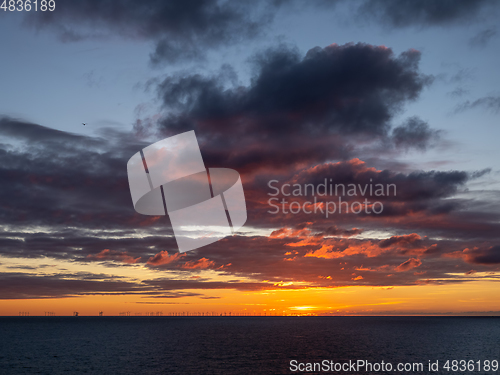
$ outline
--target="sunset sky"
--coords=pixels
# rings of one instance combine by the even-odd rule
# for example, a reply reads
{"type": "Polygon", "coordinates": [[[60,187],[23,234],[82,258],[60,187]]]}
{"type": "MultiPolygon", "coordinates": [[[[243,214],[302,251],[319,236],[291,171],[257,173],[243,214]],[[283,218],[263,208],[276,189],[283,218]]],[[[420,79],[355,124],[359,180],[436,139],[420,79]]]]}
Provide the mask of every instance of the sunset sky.
{"type": "MultiPolygon", "coordinates": [[[[20,312],[93,315],[144,314],[149,312],[284,315],[343,315],[462,314],[500,315],[500,73],[500,1],[427,1],[365,0],[345,1],[237,1],[192,0],[175,2],[159,0],[56,0],[55,12],[0,11],[0,315],[16,315],[20,312]],[[235,235],[196,250],[179,253],[168,216],[145,216],[134,211],[127,176],[127,160],[150,143],[194,129],[206,168],[232,168],[241,174],[249,219],[235,235]],[[334,184],[396,186],[396,193],[367,198],[383,205],[382,213],[320,213],[326,201],[338,202],[339,196],[317,196],[317,212],[271,213],[272,185],[291,193],[293,184],[318,186],[326,180],[334,184]]],[[[311,196],[284,196],[280,192],[276,198],[314,209],[311,196]]],[[[349,204],[365,201],[360,195],[340,197],[349,204]]]]}

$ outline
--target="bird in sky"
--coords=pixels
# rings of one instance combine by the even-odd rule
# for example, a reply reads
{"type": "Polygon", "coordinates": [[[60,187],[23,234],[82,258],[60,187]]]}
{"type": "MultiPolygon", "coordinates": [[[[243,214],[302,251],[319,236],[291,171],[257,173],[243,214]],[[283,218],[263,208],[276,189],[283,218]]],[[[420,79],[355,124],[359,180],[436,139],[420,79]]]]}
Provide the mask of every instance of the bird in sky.
{"type": "Polygon", "coordinates": [[[86,123],[81,123],[85,126],[86,126],[86,123]]]}

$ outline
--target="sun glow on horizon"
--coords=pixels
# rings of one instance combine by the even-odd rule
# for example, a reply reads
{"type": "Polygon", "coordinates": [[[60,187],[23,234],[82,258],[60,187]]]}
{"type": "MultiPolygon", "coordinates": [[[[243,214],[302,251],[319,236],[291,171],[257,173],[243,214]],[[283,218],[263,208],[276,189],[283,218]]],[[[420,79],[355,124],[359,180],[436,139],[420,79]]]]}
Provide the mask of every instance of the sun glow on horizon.
{"type": "Polygon", "coordinates": [[[303,313],[310,315],[440,315],[481,314],[500,315],[500,303],[497,297],[500,292],[500,283],[492,287],[491,282],[473,281],[466,284],[432,285],[381,287],[352,286],[339,288],[278,289],[259,291],[240,291],[232,289],[216,290],[185,289],[179,295],[151,296],[140,294],[122,294],[118,293],[101,295],[96,293],[87,295],[61,298],[19,299],[3,300],[0,309],[0,315],[16,316],[22,311],[28,311],[30,316],[41,315],[48,311],[52,311],[59,315],[72,315],[74,311],[79,311],[80,315],[98,315],[98,311],[104,311],[104,315],[119,315],[127,312],[132,316],[160,313],[164,316],[179,314],[196,315],[212,315],[229,314],[233,316],[240,315],[299,315],[303,313]],[[481,309],[477,308],[479,301],[481,309]]]}

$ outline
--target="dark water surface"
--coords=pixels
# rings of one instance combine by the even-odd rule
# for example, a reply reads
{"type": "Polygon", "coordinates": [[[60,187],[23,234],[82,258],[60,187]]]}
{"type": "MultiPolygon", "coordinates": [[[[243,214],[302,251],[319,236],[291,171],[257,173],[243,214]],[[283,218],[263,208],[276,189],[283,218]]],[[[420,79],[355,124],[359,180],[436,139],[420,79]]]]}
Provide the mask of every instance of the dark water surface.
{"type": "Polygon", "coordinates": [[[290,370],[290,360],[300,363],[328,361],[339,362],[366,360],[373,363],[390,362],[394,367],[398,363],[424,363],[424,371],[394,371],[306,372],[313,373],[386,374],[491,374],[500,372],[478,370],[476,365],[475,371],[446,371],[442,367],[447,360],[500,360],[500,318],[488,317],[0,317],[0,374],[246,374],[288,374],[304,372],[290,370]],[[428,370],[428,360],[439,361],[440,371],[434,372],[428,370]]]}

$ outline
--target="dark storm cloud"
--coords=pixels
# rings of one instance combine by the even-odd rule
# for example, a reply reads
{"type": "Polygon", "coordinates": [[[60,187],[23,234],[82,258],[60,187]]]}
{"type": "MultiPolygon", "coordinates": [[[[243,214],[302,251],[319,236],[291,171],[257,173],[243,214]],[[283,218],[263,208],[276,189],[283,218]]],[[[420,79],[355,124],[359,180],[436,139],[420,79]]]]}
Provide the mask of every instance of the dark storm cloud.
{"type": "Polygon", "coordinates": [[[203,58],[208,48],[215,48],[255,37],[270,20],[272,12],[265,11],[266,5],[260,4],[256,10],[251,1],[233,1],[199,0],[175,1],[153,0],[140,1],[130,0],[93,0],[91,1],[58,1],[55,12],[38,12],[28,15],[27,22],[38,29],[47,28],[56,31],[63,41],[70,42],[109,36],[119,36],[138,40],[147,39],[156,41],[156,47],[150,58],[153,63],[166,62],[174,62],[186,59],[190,60],[203,58]]]}
{"type": "MultiPolygon", "coordinates": [[[[186,75],[170,76],[158,85],[158,92],[168,113],[160,122],[160,128],[166,135],[194,129],[202,142],[202,150],[208,161],[216,164],[223,161],[235,167],[253,169],[271,159],[276,167],[296,162],[316,161],[345,158],[353,147],[344,137],[370,137],[376,139],[387,138],[393,116],[401,110],[405,104],[418,98],[421,91],[433,79],[418,72],[420,53],[414,50],[407,51],[396,57],[389,48],[358,43],[313,48],[303,57],[293,48],[282,46],[267,50],[253,57],[254,74],[248,87],[228,87],[227,74],[222,73],[216,76],[186,75]]],[[[406,130],[406,132],[419,132],[418,147],[423,147],[424,141],[432,136],[430,130],[420,128],[406,130]]],[[[398,139],[402,142],[403,134],[398,139]]]]}
{"type": "Polygon", "coordinates": [[[438,1],[430,0],[366,0],[358,9],[358,14],[365,19],[375,20],[384,26],[401,28],[411,26],[436,26],[468,23],[480,20],[484,15],[494,7],[498,6],[498,2],[491,0],[442,0],[438,1]]]}

